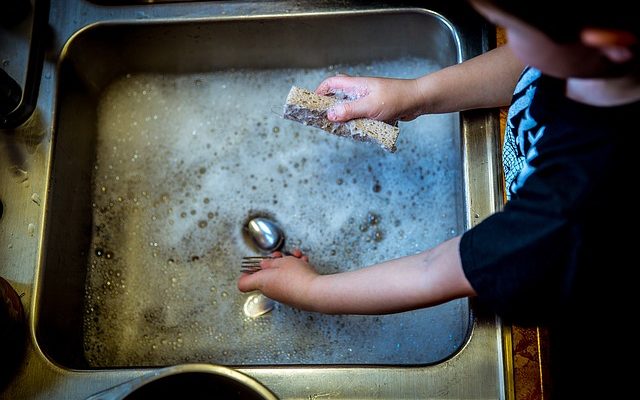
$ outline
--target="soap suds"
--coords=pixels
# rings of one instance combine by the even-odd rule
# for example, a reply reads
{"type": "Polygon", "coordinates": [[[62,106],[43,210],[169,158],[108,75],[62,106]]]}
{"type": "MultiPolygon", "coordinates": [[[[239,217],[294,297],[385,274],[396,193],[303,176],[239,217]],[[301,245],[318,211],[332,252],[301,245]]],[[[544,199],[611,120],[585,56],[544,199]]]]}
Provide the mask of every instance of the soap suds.
{"type": "MultiPolygon", "coordinates": [[[[242,224],[251,214],[267,214],[284,228],[287,248],[302,246],[319,272],[326,273],[355,269],[388,259],[419,252],[459,233],[463,225],[458,114],[424,116],[402,125],[396,153],[390,154],[376,146],[364,146],[285,119],[272,110],[279,109],[292,85],[313,88],[333,72],[332,68],[315,69],[232,70],[190,75],[129,74],[113,82],[103,93],[98,111],[97,158],[93,173],[93,231],[85,300],[84,336],[85,356],[92,367],[163,365],[188,362],[208,362],[231,365],[344,363],[417,364],[436,362],[448,356],[465,341],[469,322],[468,301],[458,300],[424,310],[384,316],[331,316],[302,312],[278,303],[271,312],[253,320],[242,313],[248,295],[236,289],[241,256],[256,254],[242,236],[242,224]]],[[[414,77],[438,68],[428,60],[414,58],[339,67],[351,75],[414,77]]]]}

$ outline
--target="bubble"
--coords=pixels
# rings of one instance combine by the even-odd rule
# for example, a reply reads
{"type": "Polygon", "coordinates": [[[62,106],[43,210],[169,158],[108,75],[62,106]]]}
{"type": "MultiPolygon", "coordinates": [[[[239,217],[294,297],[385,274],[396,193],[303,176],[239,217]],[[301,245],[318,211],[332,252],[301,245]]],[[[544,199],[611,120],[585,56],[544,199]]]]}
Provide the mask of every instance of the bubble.
{"type": "Polygon", "coordinates": [[[31,199],[36,205],[40,206],[41,204],[40,196],[36,193],[34,193],[31,195],[31,199]]]}

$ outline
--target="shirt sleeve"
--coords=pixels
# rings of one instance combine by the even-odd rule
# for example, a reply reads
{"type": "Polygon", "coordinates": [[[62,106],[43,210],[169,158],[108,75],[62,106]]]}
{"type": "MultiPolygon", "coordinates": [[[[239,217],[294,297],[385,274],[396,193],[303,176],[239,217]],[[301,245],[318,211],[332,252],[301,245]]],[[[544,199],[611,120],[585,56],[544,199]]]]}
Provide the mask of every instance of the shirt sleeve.
{"type": "Polygon", "coordinates": [[[578,182],[584,180],[583,171],[564,165],[545,165],[538,168],[520,189],[517,196],[507,203],[503,211],[497,212],[463,234],[459,250],[465,275],[478,295],[478,301],[506,318],[517,316],[521,320],[535,322],[552,314],[565,303],[570,294],[580,251],[582,230],[578,216],[581,212],[579,206],[585,187],[578,182]],[[571,181],[578,184],[566,184],[571,181]]]}

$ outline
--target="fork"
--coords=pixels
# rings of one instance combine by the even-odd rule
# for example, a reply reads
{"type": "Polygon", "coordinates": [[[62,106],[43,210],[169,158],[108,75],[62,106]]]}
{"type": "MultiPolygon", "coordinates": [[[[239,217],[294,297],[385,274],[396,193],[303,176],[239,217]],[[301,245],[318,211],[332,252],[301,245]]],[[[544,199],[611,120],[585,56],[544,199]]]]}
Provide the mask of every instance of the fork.
{"type": "MultiPolygon", "coordinates": [[[[241,261],[241,267],[240,272],[251,274],[261,270],[260,262],[265,259],[270,259],[277,258],[270,255],[264,255],[260,256],[244,256],[241,261]]],[[[284,256],[288,256],[292,255],[289,251],[281,251],[284,256]]]]}
{"type": "Polygon", "coordinates": [[[243,256],[241,263],[241,267],[240,272],[251,274],[260,270],[261,270],[260,262],[265,259],[269,259],[274,258],[271,256],[243,256]]]}

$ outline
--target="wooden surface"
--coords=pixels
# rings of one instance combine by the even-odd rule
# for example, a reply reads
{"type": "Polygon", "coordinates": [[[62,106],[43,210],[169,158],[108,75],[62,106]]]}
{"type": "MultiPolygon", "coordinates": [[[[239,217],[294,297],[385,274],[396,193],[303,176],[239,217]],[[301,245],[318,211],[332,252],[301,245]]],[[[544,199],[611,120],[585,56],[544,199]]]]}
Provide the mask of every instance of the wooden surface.
{"type": "MultiPolygon", "coordinates": [[[[537,327],[524,327],[511,325],[512,355],[514,396],[516,400],[540,400],[550,398],[551,385],[548,368],[548,333],[545,329],[537,327]]],[[[502,140],[506,125],[507,107],[500,109],[500,131],[502,140]]],[[[507,41],[506,35],[503,29],[497,28],[497,46],[504,45],[507,41]]]]}

